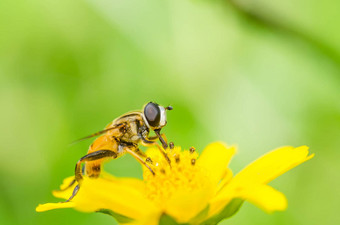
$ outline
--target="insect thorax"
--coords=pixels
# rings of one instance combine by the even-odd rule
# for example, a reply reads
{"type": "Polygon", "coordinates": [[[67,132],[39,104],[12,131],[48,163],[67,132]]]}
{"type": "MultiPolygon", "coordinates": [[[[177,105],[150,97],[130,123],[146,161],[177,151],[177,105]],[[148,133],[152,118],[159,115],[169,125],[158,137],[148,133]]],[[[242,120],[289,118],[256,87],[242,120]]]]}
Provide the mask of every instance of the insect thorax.
{"type": "Polygon", "coordinates": [[[137,113],[132,113],[123,116],[114,121],[114,122],[118,124],[121,123],[125,123],[126,125],[125,127],[121,129],[120,138],[119,136],[120,141],[127,143],[129,143],[138,144],[141,140],[141,135],[146,136],[149,134],[149,130],[145,123],[141,114],[137,113]]]}

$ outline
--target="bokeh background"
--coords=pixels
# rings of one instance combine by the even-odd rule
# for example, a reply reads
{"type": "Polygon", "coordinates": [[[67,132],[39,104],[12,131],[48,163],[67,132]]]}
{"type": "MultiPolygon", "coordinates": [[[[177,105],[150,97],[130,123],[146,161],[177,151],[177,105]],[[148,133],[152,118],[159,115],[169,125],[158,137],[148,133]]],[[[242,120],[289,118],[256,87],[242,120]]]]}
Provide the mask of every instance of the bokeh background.
{"type": "MultiPolygon", "coordinates": [[[[200,151],[210,142],[219,140],[238,145],[239,149],[231,164],[232,170],[237,171],[267,151],[283,145],[308,145],[316,155],[314,159],[298,167],[270,184],[287,195],[289,203],[288,211],[268,214],[246,202],[237,215],[221,224],[333,225],[340,224],[339,208],[340,196],[340,148],[340,1],[290,0],[285,1],[255,0],[136,0],[116,1],[112,0],[60,1],[48,0],[20,1],[0,0],[0,6],[0,178],[0,224],[6,225],[71,224],[117,224],[110,217],[102,214],[84,214],[68,208],[36,214],[35,207],[40,203],[59,201],[51,195],[51,190],[56,189],[64,177],[72,175],[76,161],[86,153],[90,140],[68,147],[69,142],[101,129],[114,118],[130,110],[139,109],[150,100],[166,105],[171,104],[175,109],[168,113],[168,124],[164,131],[170,140],[186,148],[196,146],[200,151]]],[[[106,164],[106,169],[117,176],[130,176],[141,177],[141,166],[129,155],[106,164]]]]}

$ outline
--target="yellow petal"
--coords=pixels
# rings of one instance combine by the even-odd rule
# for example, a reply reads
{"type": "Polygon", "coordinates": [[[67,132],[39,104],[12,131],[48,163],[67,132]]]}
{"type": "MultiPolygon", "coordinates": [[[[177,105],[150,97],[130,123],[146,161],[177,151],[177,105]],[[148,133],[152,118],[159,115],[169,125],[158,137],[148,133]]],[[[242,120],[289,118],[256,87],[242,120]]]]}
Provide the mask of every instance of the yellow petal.
{"type": "Polygon", "coordinates": [[[220,183],[218,184],[217,189],[216,196],[210,199],[209,204],[209,209],[208,213],[204,219],[203,221],[218,213],[221,210],[232,200],[233,196],[232,192],[228,190],[226,190],[226,188],[228,184],[232,179],[233,174],[232,173],[231,169],[227,168],[226,172],[220,183]],[[229,194],[229,199],[228,197],[225,193],[223,197],[223,199],[217,197],[221,196],[219,194],[222,190],[228,194],[229,194]]]}
{"type": "Polygon", "coordinates": [[[196,216],[200,212],[205,208],[206,208],[209,200],[211,198],[212,190],[201,189],[192,191],[186,190],[179,190],[175,193],[173,195],[165,204],[165,212],[172,217],[176,219],[177,222],[181,223],[185,223],[196,216]]]}
{"type": "Polygon", "coordinates": [[[75,205],[75,203],[71,202],[60,202],[58,203],[52,203],[40,204],[36,207],[36,211],[39,212],[47,211],[49,210],[61,208],[73,208],[75,205]]]}
{"type": "Polygon", "coordinates": [[[74,176],[70,176],[64,179],[62,184],[60,186],[60,190],[67,189],[65,188],[69,187],[70,184],[73,183],[74,179],[75,179],[74,176]]]}
{"type": "MultiPolygon", "coordinates": [[[[69,186],[74,179],[74,176],[71,176],[64,179],[62,184],[60,186],[60,190],[56,190],[52,191],[52,193],[55,197],[65,199],[67,200],[72,194],[74,189],[77,184],[76,181],[73,185],[69,186]]],[[[101,174],[101,178],[106,179],[110,181],[121,183],[124,183],[125,185],[129,185],[141,190],[144,188],[144,183],[140,180],[132,178],[128,178],[120,179],[115,177],[108,173],[102,170],[101,174]]]]}
{"type": "Polygon", "coordinates": [[[251,163],[235,176],[232,182],[234,183],[238,182],[247,183],[252,183],[265,184],[300,164],[312,158],[314,154],[308,156],[309,151],[307,146],[301,146],[296,148],[289,146],[285,147],[282,147],[268,153],[251,163]]]}
{"type": "Polygon", "coordinates": [[[267,185],[263,184],[250,185],[243,187],[237,187],[229,186],[222,191],[226,191],[223,196],[219,196],[214,198],[210,201],[210,206],[207,218],[211,217],[218,214],[227,204],[231,202],[232,199],[237,199],[237,198],[249,201],[260,208],[269,213],[275,211],[281,211],[287,209],[287,201],[284,195],[280,192],[267,185]]]}
{"type": "Polygon", "coordinates": [[[145,187],[145,186],[144,182],[138,179],[134,178],[119,178],[115,177],[108,173],[104,171],[101,172],[101,177],[109,181],[115,182],[117,183],[126,185],[131,186],[138,190],[142,191],[145,187]]]}
{"type": "MultiPolygon", "coordinates": [[[[116,178],[104,172],[103,171],[102,177],[95,179],[85,177],[77,194],[72,200],[71,202],[63,203],[49,203],[40,205],[35,209],[39,212],[59,208],[75,208],[81,211],[92,212],[102,209],[108,209],[114,212],[133,219],[137,219],[140,221],[146,220],[146,218],[150,218],[150,215],[160,214],[160,209],[157,209],[144,195],[144,183],[140,180],[132,178],[116,178]]],[[[57,197],[67,199],[71,196],[74,188],[77,184],[73,184],[70,188],[62,191],[53,191],[53,194],[57,197]]],[[[64,179],[63,184],[59,187],[63,188],[67,188],[74,178],[73,176],[64,179]]]]}
{"type": "MultiPolygon", "coordinates": [[[[209,205],[209,210],[207,215],[205,219],[203,220],[205,220],[212,217],[212,216],[216,215],[224,209],[224,206],[225,208],[230,201],[231,203],[232,197],[229,198],[224,197],[226,198],[214,198],[210,200],[209,205]]],[[[232,194],[230,195],[232,196],[232,194]]]]}
{"type": "Polygon", "coordinates": [[[221,180],[218,184],[217,189],[217,193],[221,190],[231,181],[233,174],[231,169],[229,168],[227,168],[227,169],[221,180]]]}
{"type": "Polygon", "coordinates": [[[93,212],[102,209],[107,209],[111,210],[116,213],[120,214],[133,219],[141,219],[159,211],[144,195],[142,190],[140,190],[133,186],[128,182],[120,181],[125,179],[108,180],[102,178],[92,179],[85,177],[77,195],[74,199],[75,204],[77,209],[81,211],[93,212]]]}
{"type": "Polygon", "coordinates": [[[210,178],[212,183],[216,185],[218,184],[225,174],[227,170],[227,167],[232,157],[235,153],[237,149],[233,146],[229,147],[224,144],[225,143],[219,142],[214,142],[216,143],[209,144],[204,150],[197,162],[197,165],[203,168],[209,174],[207,174],[210,178]]]}
{"type": "Polygon", "coordinates": [[[253,186],[250,186],[242,190],[239,190],[237,194],[234,196],[248,201],[254,204],[265,211],[269,213],[275,211],[281,211],[286,209],[287,207],[287,202],[286,197],[282,193],[267,185],[257,185],[253,186]]]}
{"type": "Polygon", "coordinates": [[[71,182],[74,180],[74,176],[71,176],[64,179],[62,184],[60,186],[60,190],[56,190],[52,191],[52,193],[55,197],[65,199],[67,200],[72,194],[74,189],[77,184],[75,181],[70,187],[71,182]]]}
{"type": "MultiPolygon", "coordinates": [[[[240,194],[239,190],[247,190],[248,187],[266,186],[263,189],[259,190],[254,189],[254,191],[248,193],[253,193],[252,197],[257,193],[265,194],[264,189],[269,189],[269,186],[261,185],[267,183],[284,173],[302,163],[312,158],[315,154],[308,155],[308,147],[306,146],[295,148],[289,146],[287,147],[282,147],[266,154],[250,164],[240,172],[226,185],[218,192],[216,196],[210,200],[210,205],[209,216],[213,216],[223,209],[233,198],[237,198],[240,194]]],[[[281,193],[279,194],[274,191],[268,191],[269,194],[276,195],[281,207],[270,207],[270,202],[267,203],[268,207],[261,206],[264,210],[271,211],[268,209],[277,210],[282,210],[285,204],[281,193]]],[[[256,203],[256,201],[249,195],[247,199],[256,203]]],[[[264,203],[266,200],[266,196],[262,196],[264,203]]],[[[240,192],[244,194],[246,192],[240,192]]]]}

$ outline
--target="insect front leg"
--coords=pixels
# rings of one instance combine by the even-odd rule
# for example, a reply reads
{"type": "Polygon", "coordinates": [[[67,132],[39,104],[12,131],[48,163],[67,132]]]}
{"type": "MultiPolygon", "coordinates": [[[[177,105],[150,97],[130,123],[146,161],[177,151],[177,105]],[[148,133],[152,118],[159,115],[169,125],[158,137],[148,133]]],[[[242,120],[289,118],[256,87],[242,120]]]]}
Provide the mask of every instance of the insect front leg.
{"type": "Polygon", "coordinates": [[[158,137],[160,141],[161,142],[164,149],[165,151],[168,147],[167,140],[164,134],[160,134],[160,130],[162,129],[155,129],[154,131],[158,137]]]}
{"type": "MultiPolygon", "coordinates": [[[[141,137],[142,141],[142,145],[147,146],[157,146],[158,149],[167,161],[169,164],[171,168],[171,161],[166,152],[165,153],[165,149],[160,146],[156,141],[151,141],[150,138],[149,138],[142,136],[141,137]]],[[[155,137],[150,137],[153,138],[155,137]]]]}
{"type": "MultiPolygon", "coordinates": [[[[157,136],[150,136],[146,138],[149,140],[152,141],[159,139],[159,137],[157,136]]],[[[163,134],[165,133],[161,134],[161,136],[167,144],[167,139],[165,134],[163,134]]]]}

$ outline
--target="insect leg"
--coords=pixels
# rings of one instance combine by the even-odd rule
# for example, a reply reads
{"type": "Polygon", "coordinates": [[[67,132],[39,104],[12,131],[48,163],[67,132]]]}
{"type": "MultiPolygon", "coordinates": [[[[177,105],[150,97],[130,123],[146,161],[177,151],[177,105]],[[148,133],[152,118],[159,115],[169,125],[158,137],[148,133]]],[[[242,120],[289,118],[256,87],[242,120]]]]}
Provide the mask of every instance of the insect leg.
{"type": "Polygon", "coordinates": [[[72,200],[79,190],[80,186],[79,186],[83,178],[82,174],[83,174],[81,167],[81,164],[84,162],[88,161],[92,161],[100,159],[112,157],[113,158],[117,158],[117,154],[114,152],[110,150],[98,150],[100,151],[93,152],[86,155],[79,160],[76,165],[75,170],[75,179],[78,183],[79,184],[75,187],[71,196],[66,202],[68,202],[71,200],[72,200]]]}
{"type": "Polygon", "coordinates": [[[152,136],[148,137],[148,140],[153,141],[158,139],[158,136],[152,136]]]}
{"type": "Polygon", "coordinates": [[[76,181],[74,178],[69,184],[68,186],[62,189],[59,190],[57,190],[61,192],[66,190],[73,186],[73,185],[76,181]]]}
{"type": "MultiPolygon", "coordinates": [[[[65,191],[73,186],[73,183],[74,185],[76,181],[75,177],[66,187],[59,190],[54,190],[57,192],[61,192],[65,191]]],[[[84,176],[85,170],[85,165],[83,165],[82,168],[82,173],[84,176]]]]}
{"type": "Polygon", "coordinates": [[[81,158],[77,163],[75,169],[75,178],[78,183],[80,183],[82,179],[82,175],[81,164],[84,162],[88,161],[92,161],[100,159],[112,157],[113,158],[117,158],[117,153],[114,152],[110,150],[100,150],[93,152],[86,155],[81,158]]]}
{"type": "Polygon", "coordinates": [[[166,136],[162,134],[161,136],[160,132],[160,129],[155,129],[154,131],[158,137],[160,141],[161,142],[164,149],[165,151],[168,147],[168,146],[166,138],[165,139],[165,140],[162,138],[166,136]]]}
{"type": "Polygon", "coordinates": [[[165,133],[161,134],[162,139],[166,142],[164,143],[167,143],[167,139],[165,134],[163,134],[165,133]]]}
{"type": "Polygon", "coordinates": [[[128,147],[124,147],[124,150],[131,155],[136,159],[142,164],[149,169],[152,174],[155,175],[155,173],[151,168],[144,160],[145,154],[141,154],[142,152],[142,151],[138,149],[138,151],[134,151],[132,150],[128,147]]]}
{"type": "Polygon", "coordinates": [[[169,164],[171,168],[171,161],[167,154],[163,149],[158,143],[154,144],[156,145],[158,149],[163,155],[169,164]]]}
{"type": "Polygon", "coordinates": [[[171,168],[171,161],[168,156],[167,154],[164,150],[157,142],[148,140],[151,138],[146,139],[145,137],[141,136],[142,142],[143,145],[146,146],[151,146],[156,145],[158,149],[165,158],[169,164],[171,168]]]}
{"type": "Polygon", "coordinates": [[[70,195],[69,199],[68,199],[64,202],[68,202],[73,199],[76,194],[78,193],[79,189],[79,184],[77,184],[73,191],[71,197],[70,195]]]}
{"type": "MultiPolygon", "coordinates": [[[[151,141],[154,141],[160,138],[157,136],[150,136],[146,138],[151,141]]],[[[161,136],[166,143],[167,143],[167,139],[164,133],[162,134],[161,135],[161,136]]]]}

